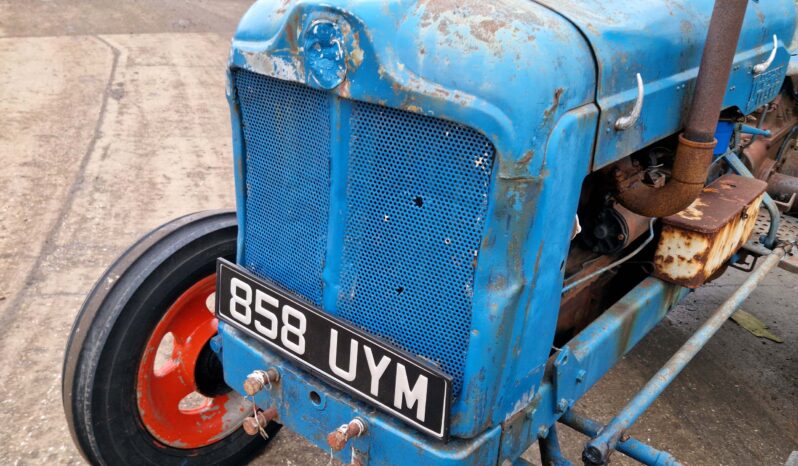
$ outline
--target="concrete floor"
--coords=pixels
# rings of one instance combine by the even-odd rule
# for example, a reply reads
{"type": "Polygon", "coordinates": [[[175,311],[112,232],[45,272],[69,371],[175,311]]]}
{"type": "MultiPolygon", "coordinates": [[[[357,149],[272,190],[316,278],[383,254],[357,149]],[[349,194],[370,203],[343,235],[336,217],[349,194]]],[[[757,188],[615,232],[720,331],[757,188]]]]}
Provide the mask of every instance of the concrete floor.
{"type": "MultiPolygon", "coordinates": [[[[73,464],[82,462],[70,439],[61,408],[60,379],[62,355],[70,325],[92,283],[115,257],[145,231],[186,212],[233,205],[230,132],[224,92],[224,69],[231,32],[250,1],[62,0],[0,0],[0,329],[0,464],[73,464]]],[[[798,445],[798,279],[777,270],[745,305],[784,339],[783,345],[756,338],[729,322],[631,432],[639,438],[669,449],[688,465],[781,465],[798,445]]],[[[579,404],[580,411],[606,422],[745,276],[735,271],[689,297],[579,404]]],[[[284,430],[254,465],[325,465],[328,460],[324,453],[284,430]]],[[[581,437],[563,428],[563,441],[570,459],[578,461],[581,437]]],[[[617,455],[613,464],[633,464],[617,455]]]]}

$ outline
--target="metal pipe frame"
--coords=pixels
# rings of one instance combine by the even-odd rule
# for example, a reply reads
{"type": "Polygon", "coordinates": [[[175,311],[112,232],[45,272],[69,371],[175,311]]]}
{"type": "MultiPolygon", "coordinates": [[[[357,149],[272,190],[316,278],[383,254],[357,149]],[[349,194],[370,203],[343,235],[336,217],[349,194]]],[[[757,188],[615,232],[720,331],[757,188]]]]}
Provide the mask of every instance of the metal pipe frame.
{"type": "Polygon", "coordinates": [[[595,438],[588,442],[583,452],[583,460],[587,466],[605,465],[611,452],[615,450],[623,433],[641,416],[704,346],[723,324],[742,304],[769,272],[780,263],[785,254],[785,250],[777,247],[740,286],[706,321],[650,380],[638,393],[595,438]]]}
{"type": "Polygon", "coordinates": [[[545,437],[540,439],[539,443],[541,460],[542,466],[572,466],[572,463],[564,457],[561,451],[556,425],[552,425],[545,437]]]}
{"type": "MultiPolygon", "coordinates": [[[[637,461],[650,466],[683,466],[674,457],[667,452],[659,450],[632,437],[623,437],[616,446],[616,450],[637,461]]],[[[579,415],[571,409],[560,418],[560,422],[569,427],[591,438],[597,437],[605,426],[591,419],[579,415]]]]}

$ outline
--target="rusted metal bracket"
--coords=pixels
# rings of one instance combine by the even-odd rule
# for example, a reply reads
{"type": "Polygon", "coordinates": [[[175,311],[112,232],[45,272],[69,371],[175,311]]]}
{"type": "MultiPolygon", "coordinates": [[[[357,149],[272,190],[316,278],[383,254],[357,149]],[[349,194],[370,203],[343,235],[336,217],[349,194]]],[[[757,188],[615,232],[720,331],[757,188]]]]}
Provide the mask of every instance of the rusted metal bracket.
{"type": "Polygon", "coordinates": [[[553,369],[552,380],[555,391],[556,413],[564,413],[570,409],[581,394],[578,386],[584,381],[586,371],[582,368],[579,360],[570,350],[567,346],[560,349],[553,363],[553,369]]]}

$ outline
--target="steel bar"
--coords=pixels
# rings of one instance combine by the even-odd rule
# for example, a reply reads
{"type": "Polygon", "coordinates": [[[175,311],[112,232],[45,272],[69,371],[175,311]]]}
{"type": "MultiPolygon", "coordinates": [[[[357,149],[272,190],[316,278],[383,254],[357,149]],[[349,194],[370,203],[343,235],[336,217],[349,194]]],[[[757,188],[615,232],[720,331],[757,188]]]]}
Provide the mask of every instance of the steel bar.
{"type": "Polygon", "coordinates": [[[556,425],[552,425],[549,429],[546,437],[540,439],[539,443],[542,466],[572,466],[572,463],[563,456],[560,447],[556,425]]]}
{"type": "Polygon", "coordinates": [[[772,269],[778,265],[786,252],[781,248],[776,248],[761,264],[686,342],[615,417],[600,434],[588,443],[582,453],[586,465],[605,465],[610,452],[614,450],[621,436],[650,406],[662,392],[686,366],[723,324],[738,308],[772,269]]]}
{"type": "MultiPolygon", "coordinates": [[[[672,455],[667,452],[660,450],[631,437],[620,440],[615,449],[633,459],[649,466],[682,466],[672,455]]],[[[560,418],[560,422],[577,431],[592,438],[598,435],[601,430],[605,428],[603,425],[591,419],[579,415],[570,410],[560,418]]]]}

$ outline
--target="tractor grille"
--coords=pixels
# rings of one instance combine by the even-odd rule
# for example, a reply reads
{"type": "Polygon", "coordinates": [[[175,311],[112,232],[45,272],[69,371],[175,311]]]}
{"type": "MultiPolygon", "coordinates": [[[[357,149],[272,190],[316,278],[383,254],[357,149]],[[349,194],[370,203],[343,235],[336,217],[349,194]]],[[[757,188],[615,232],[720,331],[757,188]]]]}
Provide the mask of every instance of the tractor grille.
{"type": "Polygon", "coordinates": [[[238,70],[233,74],[242,114],[246,160],[246,191],[243,265],[254,273],[279,284],[367,332],[381,336],[407,351],[438,364],[452,379],[455,396],[461,388],[471,326],[474,267],[482,237],[495,150],[492,144],[476,130],[447,121],[366,103],[346,100],[297,84],[238,70]],[[330,121],[347,120],[333,129],[330,121]],[[337,173],[338,189],[330,174],[337,173]]]}
{"type": "Polygon", "coordinates": [[[246,160],[245,251],[242,264],[255,274],[273,281],[318,305],[322,303],[322,274],[327,243],[329,201],[331,136],[328,97],[324,93],[299,84],[271,79],[250,72],[240,71],[236,73],[236,85],[242,112],[246,160]]]}

